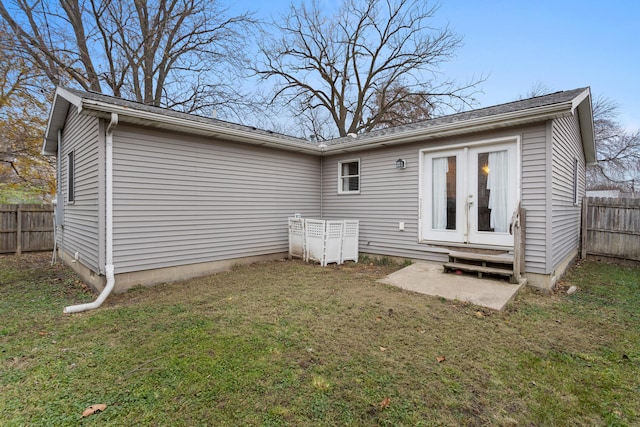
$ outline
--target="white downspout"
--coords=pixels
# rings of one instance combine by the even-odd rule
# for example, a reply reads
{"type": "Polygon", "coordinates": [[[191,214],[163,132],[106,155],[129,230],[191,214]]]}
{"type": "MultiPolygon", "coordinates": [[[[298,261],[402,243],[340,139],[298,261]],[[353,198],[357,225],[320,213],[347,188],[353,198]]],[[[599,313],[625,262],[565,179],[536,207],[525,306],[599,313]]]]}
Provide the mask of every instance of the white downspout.
{"type": "Polygon", "coordinates": [[[75,313],[90,310],[100,307],[101,305],[112,291],[115,284],[115,278],[113,260],[113,131],[118,123],[118,114],[111,112],[111,119],[106,131],[106,170],[105,175],[106,203],[106,249],[105,272],[107,281],[104,288],[98,297],[94,302],[64,307],[64,313],[75,313]]]}

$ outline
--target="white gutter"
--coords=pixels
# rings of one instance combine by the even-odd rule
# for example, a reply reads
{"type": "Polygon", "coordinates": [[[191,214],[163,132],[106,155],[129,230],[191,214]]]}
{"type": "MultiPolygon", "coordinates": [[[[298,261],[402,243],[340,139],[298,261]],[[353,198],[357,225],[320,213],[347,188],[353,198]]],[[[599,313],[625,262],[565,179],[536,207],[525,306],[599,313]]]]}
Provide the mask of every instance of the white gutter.
{"type": "Polygon", "coordinates": [[[257,135],[254,130],[249,128],[245,129],[241,126],[237,128],[222,126],[210,123],[205,123],[178,117],[159,114],[106,103],[99,101],[82,99],[81,109],[84,113],[99,116],[103,113],[118,114],[123,116],[122,122],[128,121],[132,119],[149,122],[160,123],[159,127],[183,132],[187,130],[191,133],[200,134],[262,146],[274,147],[312,154],[316,154],[320,151],[316,146],[294,137],[271,135],[262,133],[257,135]]]}
{"type": "Polygon", "coordinates": [[[107,281],[104,288],[98,297],[94,302],[64,307],[64,313],[75,313],[90,310],[100,307],[101,305],[112,291],[115,285],[115,278],[113,260],[113,131],[118,123],[118,114],[111,112],[111,119],[106,131],[106,171],[105,175],[106,181],[105,185],[106,193],[106,249],[105,272],[107,281]]]}
{"type": "Polygon", "coordinates": [[[508,127],[572,115],[572,101],[567,102],[488,116],[456,122],[445,123],[427,128],[417,128],[396,132],[391,131],[375,136],[367,136],[363,139],[357,138],[353,141],[330,145],[323,151],[326,153],[345,152],[372,148],[391,144],[406,143],[457,135],[473,131],[480,131],[493,129],[497,127],[508,127]]]}
{"type": "Polygon", "coordinates": [[[193,133],[198,133],[216,136],[235,141],[321,155],[365,149],[392,144],[405,143],[457,135],[471,131],[488,130],[498,127],[513,126],[570,115],[572,114],[573,102],[569,101],[522,110],[465,120],[460,122],[445,123],[427,128],[420,127],[413,129],[396,132],[389,132],[375,136],[358,137],[353,141],[324,146],[316,146],[303,142],[298,142],[295,137],[290,139],[261,134],[257,135],[250,130],[229,128],[145,111],[136,110],[99,101],[82,99],[81,109],[88,115],[90,111],[99,116],[102,113],[112,114],[116,113],[128,118],[158,123],[162,123],[162,127],[182,131],[186,129],[193,133]]]}

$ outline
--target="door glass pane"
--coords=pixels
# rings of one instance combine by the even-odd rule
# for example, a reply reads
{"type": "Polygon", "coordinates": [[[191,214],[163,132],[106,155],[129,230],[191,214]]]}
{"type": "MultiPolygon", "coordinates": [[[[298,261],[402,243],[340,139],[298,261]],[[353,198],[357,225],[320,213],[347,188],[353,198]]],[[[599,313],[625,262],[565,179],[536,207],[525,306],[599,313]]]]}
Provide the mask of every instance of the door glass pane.
{"type": "Polygon", "coordinates": [[[432,228],[435,230],[456,230],[456,156],[436,158],[432,159],[432,228]]]}
{"type": "Polygon", "coordinates": [[[508,213],[507,209],[509,181],[508,172],[508,152],[505,150],[496,152],[478,153],[478,160],[477,217],[477,231],[506,232],[508,228],[508,213]]]}
{"type": "Polygon", "coordinates": [[[488,176],[490,171],[488,164],[488,153],[478,153],[478,171],[477,206],[477,227],[478,231],[492,231],[490,224],[489,193],[489,189],[487,187],[488,176]]]}

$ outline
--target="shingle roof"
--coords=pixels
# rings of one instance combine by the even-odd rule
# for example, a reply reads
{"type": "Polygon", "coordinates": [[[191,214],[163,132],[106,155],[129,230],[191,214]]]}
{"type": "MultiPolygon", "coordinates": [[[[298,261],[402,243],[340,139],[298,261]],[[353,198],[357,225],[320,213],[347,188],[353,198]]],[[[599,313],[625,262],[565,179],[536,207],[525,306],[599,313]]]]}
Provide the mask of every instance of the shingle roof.
{"type": "Polygon", "coordinates": [[[251,131],[257,134],[268,135],[271,137],[279,137],[285,140],[298,143],[310,143],[304,139],[267,130],[260,129],[255,127],[242,125],[218,119],[198,115],[194,114],[181,112],[167,108],[153,106],[116,97],[91,91],[86,91],[69,88],[63,88],[67,91],[85,100],[90,100],[132,109],[191,121],[206,124],[210,124],[229,129],[251,131]]]}
{"type": "MultiPolygon", "coordinates": [[[[444,124],[449,124],[487,117],[522,111],[545,106],[568,102],[589,88],[579,88],[574,90],[561,91],[550,94],[516,101],[444,116],[424,121],[388,128],[376,130],[366,133],[357,135],[357,139],[363,142],[368,139],[384,135],[401,134],[407,131],[413,131],[421,129],[427,131],[431,128],[444,124]]],[[[354,141],[353,137],[342,137],[325,142],[330,146],[342,144],[354,141]]]]}
{"type": "MultiPolygon", "coordinates": [[[[444,116],[425,121],[389,128],[376,130],[371,132],[324,141],[322,145],[296,137],[220,120],[148,105],[94,92],[88,92],[75,89],[59,88],[57,92],[65,100],[59,101],[55,98],[43,145],[43,154],[55,155],[57,143],[57,130],[63,126],[70,98],[77,98],[74,102],[88,110],[86,114],[106,114],[117,112],[123,121],[195,134],[214,136],[232,141],[315,154],[355,151],[381,146],[423,141],[429,139],[538,122],[573,113],[576,107],[584,114],[591,116],[590,92],[588,88],[579,88],[444,116]]],[[[583,143],[589,161],[595,161],[592,119],[580,120],[583,143]]]]}

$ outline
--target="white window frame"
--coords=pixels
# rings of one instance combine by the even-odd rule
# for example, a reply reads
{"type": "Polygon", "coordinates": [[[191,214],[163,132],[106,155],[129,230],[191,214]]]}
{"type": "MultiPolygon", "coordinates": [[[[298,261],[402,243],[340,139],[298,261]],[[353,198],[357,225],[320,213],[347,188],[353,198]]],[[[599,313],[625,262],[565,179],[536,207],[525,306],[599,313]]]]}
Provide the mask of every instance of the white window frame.
{"type": "Polygon", "coordinates": [[[361,184],[361,162],[359,158],[355,159],[342,160],[338,162],[338,194],[360,194],[361,184]],[[343,164],[347,164],[350,163],[357,163],[358,167],[358,171],[357,175],[352,175],[342,176],[343,164]],[[343,183],[345,179],[354,178],[354,177],[358,178],[358,190],[343,190],[343,183]]]}
{"type": "Polygon", "coordinates": [[[67,154],[67,203],[73,204],[76,198],[75,189],[75,151],[72,151],[67,154]]]}

